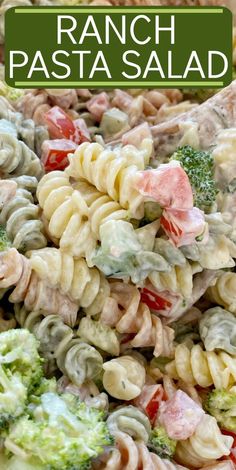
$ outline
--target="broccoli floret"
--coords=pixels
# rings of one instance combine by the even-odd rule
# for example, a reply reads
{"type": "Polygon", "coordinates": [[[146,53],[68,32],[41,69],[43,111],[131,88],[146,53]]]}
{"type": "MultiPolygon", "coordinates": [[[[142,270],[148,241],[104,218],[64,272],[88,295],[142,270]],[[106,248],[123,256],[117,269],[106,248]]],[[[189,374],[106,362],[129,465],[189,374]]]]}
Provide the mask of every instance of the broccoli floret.
{"type": "Polygon", "coordinates": [[[0,251],[4,251],[10,247],[11,245],[10,240],[9,240],[5,229],[1,224],[0,227],[0,251]]]}
{"type": "Polygon", "coordinates": [[[34,459],[36,465],[44,465],[45,469],[56,470],[84,470],[90,466],[91,460],[104,451],[104,446],[110,445],[113,442],[105,422],[104,422],[102,413],[79,402],[78,398],[66,394],[60,396],[54,393],[46,393],[41,396],[37,404],[34,403],[29,405],[29,413],[20,418],[10,426],[9,434],[5,441],[5,446],[8,450],[17,455],[24,455],[25,459],[34,459]]]}
{"type": "Polygon", "coordinates": [[[37,350],[38,343],[34,336],[26,330],[22,329],[14,329],[0,333],[0,429],[1,433],[6,430],[10,422],[20,416],[24,412],[27,401],[29,391],[41,380],[42,372],[41,360],[37,350]]]}
{"type": "Polygon", "coordinates": [[[25,329],[13,329],[0,333],[0,365],[1,365],[14,375],[17,374],[21,377],[22,384],[28,389],[28,393],[30,393],[36,385],[40,384],[43,374],[42,363],[43,361],[40,357],[37,349],[39,344],[34,335],[25,329]]]}
{"type": "Polygon", "coordinates": [[[33,392],[34,396],[40,396],[45,393],[57,393],[57,383],[55,377],[54,377],[50,379],[42,378],[42,379],[38,386],[35,388],[33,392]]]}
{"type": "Polygon", "coordinates": [[[210,414],[215,417],[220,426],[225,429],[231,431],[236,432],[236,394],[223,389],[219,390],[214,390],[210,392],[204,404],[205,410],[210,414]]]}
{"type": "Polygon", "coordinates": [[[148,444],[149,451],[150,450],[155,453],[162,458],[164,458],[171,459],[175,451],[176,446],[177,442],[173,439],[169,438],[163,426],[158,426],[153,429],[150,436],[148,444]]]}
{"type": "Polygon", "coordinates": [[[193,149],[190,145],[178,148],[171,158],[171,159],[178,160],[189,178],[193,193],[194,201],[194,205],[199,208],[206,211],[210,208],[215,201],[218,192],[214,178],[214,162],[213,157],[210,153],[203,151],[193,149]]]}
{"type": "Polygon", "coordinates": [[[0,431],[1,433],[7,429],[9,423],[13,420],[20,416],[24,411],[27,399],[27,388],[23,385],[20,374],[12,374],[10,370],[0,365],[0,431]]]}

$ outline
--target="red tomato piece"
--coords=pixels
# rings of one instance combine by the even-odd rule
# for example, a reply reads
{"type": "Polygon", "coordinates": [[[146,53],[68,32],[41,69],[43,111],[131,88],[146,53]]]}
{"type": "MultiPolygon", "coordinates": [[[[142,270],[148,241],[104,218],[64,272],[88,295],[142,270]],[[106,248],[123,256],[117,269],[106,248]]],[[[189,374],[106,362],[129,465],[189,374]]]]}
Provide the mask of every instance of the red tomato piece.
{"type": "Polygon", "coordinates": [[[64,170],[69,163],[68,158],[68,153],[74,153],[78,146],[72,141],[64,139],[57,139],[53,140],[44,140],[42,147],[42,153],[41,160],[44,166],[45,171],[60,170],[64,170]]]}
{"type": "Polygon", "coordinates": [[[204,214],[199,208],[193,207],[192,209],[186,210],[181,210],[169,208],[164,209],[160,221],[163,228],[165,232],[177,247],[191,244],[197,241],[199,242],[206,243],[208,239],[208,226],[205,221],[204,214]]]}
{"type": "Polygon", "coordinates": [[[156,169],[143,171],[138,173],[137,180],[135,186],[141,195],[148,197],[159,203],[161,207],[167,208],[185,209],[185,210],[193,208],[193,196],[191,186],[187,175],[179,163],[175,161],[172,161],[167,164],[162,164],[156,169]]]}
{"type": "Polygon", "coordinates": [[[163,397],[163,393],[161,390],[157,390],[154,394],[149,402],[146,407],[146,412],[151,422],[155,422],[157,415],[159,409],[160,403],[163,397]]]}
{"type": "Polygon", "coordinates": [[[154,385],[144,385],[144,386],[140,395],[134,401],[135,406],[136,406],[142,409],[147,415],[152,424],[155,422],[161,401],[164,399],[164,390],[161,384],[156,384],[154,385]]]}
{"type": "Polygon", "coordinates": [[[144,287],[141,291],[141,301],[147,305],[150,309],[158,311],[163,310],[170,309],[172,305],[172,303],[164,297],[160,296],[160,294],[154,291],[150,290],[144,287]]]}
{"type": "Polygon", "coordinates": [[[88,128],[87,127],[86,123],[83,118],[79,118],[73,121],[73,122],[77,130],[78,128],[81,135],[81,143],[89,141],[91,141],[91,139],[88,128]]]}
{"type": "Polygon", "coordinates": [[[47,124],[50,136],[53,139],[60,139],[62,138],[74,141],[77,145],[81,143],[81,134],[79,128],[75,126],[74,122],[72,120],[59,106],[54,106],[48,111],[44,115],[46,123],[47,124]]]}

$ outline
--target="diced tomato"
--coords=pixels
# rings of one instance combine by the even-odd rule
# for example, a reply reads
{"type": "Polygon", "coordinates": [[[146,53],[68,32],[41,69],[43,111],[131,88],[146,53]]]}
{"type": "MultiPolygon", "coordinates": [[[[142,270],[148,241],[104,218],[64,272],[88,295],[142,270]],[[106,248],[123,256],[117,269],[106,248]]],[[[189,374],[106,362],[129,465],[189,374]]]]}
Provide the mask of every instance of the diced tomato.
{"type": "Polygon", "coordinates": [[[229,456],[231,461],[236,464],[236,434],[230,431],[221,429],[222,434],[230,436],[234,438],[234,441],[231,450],[230,456],[229,456]]]}
{"type": "Polygon", "coordinates": [[[149,308],[156,311],[163,310],[171,308],[172,304],[171,302],[164,297],[160,296],[160,294],[154,291],[150,290],[144,287],[141,291],[141,301],[146,304],[149,308]]]}
{"type": "Polygon", "coordinates": [[[66,139],[71,140],[77,144],[81,144],[81,133],[79,128],[75,126],[74,121],[58,106],[54,106],[48,111],[44,115],[46,123],[48,126],[49,134],[52,139],[59,139],[63,138],[66,139]]]}
{"type": "Polygon", "coordinates": [[[160,403],[163,397],[163,393],[160,389],[158,392],[158,389],[149,402],[146,407],[146,412],[151,422],[154,422],[157,416],[158,411],[159,409],[160,403]]]}
{"type": "Polygon", "coordinates": [[[161,207],[175,208],[185,210],[193,208],[193,195],[190,183],[187,175],[179,163],[180,162],[172,161],[170,163],[162,164],[156,169],[146,170],[138,173],[135,185],[136,189],[140,192],[141,195],[148,197],[159,203],[161,207]]]}
{"type": "Polygon", "coordinates": [[[149,418],[149,419],[153,424],[155,422],[161,401],[167,398],[164,398],[164,390],[161,384],[156,384],[154,385],[144,385],[144,386],[140,395],[134,401],[135,406],[139,407],[140,408],[146,413],[149,418]]]}
{"type": "Polygon", "coordinates": [[[77,144],[72,141],[65,139],[57,139],[53,140],[44,140],[42,147],[42,153],[41,160],[44,166],[46,172],[54,170],[64,170],[68,164],[68,153],[74,153],[78,146],[77,144]]]}
{"type": "Polygon", "coordinates": [[[204,214],[199,208],[193,207],[192,209],[186,210],[167,208],[164,209],[160,220],[161,225],[165,232],[172,241],[178,247],[191,244],[197,241],[202,243],[206,243],[208,239],[208,226],[205,220],[204,214]]]}
{"type": "Polygon", "coordinates": [[[176,226],[170,221],[168,221],[163,215],[160,220],[160,222],[162,226],[165,230],[167,233],[172,234],[178,237],[179,236],[181,236],[182,232],[180,228],[176,226]]]}
{"type": "Polygon", "coordinates": [[[81,136],[81,143],[89,141],[91,141],[91,137],[90,136],[89,131],[85,122],[84,119],[80,118],[77,119],[73,121],[73,122],[76,128],[78,128],[80,132],[81,136]]]}

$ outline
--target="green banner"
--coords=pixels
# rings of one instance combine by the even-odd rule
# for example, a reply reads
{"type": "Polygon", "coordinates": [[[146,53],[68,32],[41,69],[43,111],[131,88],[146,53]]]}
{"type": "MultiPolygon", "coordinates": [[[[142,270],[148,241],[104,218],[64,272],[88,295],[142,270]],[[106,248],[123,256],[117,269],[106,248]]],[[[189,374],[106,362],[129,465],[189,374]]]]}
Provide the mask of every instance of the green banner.
{"type": "Polygon", "coordinates": [[[226,8],[191,7],[185,8],[149,7],[18,7],[6,11],[6,80],[9,85],[19,88],[68,88],[77,87],[91,88],[170,87],[224,87],[232,81],[232,13],[226,8]]]}

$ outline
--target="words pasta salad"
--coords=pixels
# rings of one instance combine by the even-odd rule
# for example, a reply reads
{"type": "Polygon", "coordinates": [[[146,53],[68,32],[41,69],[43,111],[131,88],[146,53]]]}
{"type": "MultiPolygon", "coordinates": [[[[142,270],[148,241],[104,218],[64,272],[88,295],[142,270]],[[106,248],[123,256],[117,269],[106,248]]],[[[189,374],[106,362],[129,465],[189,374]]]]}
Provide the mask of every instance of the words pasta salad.
{"type": "MultiPolygon", "coordinates": [[[[76,5],[84,2],[69,0],[4,0],[0,6],[1,77],[0,86],[0,454],[0,470],[234,470],[236,466],[236,80],[223,90],[91,90],[79,89],[21,90],[10,88],[4,81],[4,16],[7,9],[17,5],[56,4],[76,5]]],[[[235,9],[235,1],[127,1],[97,0],[87,3],[109,5],[219,5],[225,4],[235,9]]]]}

